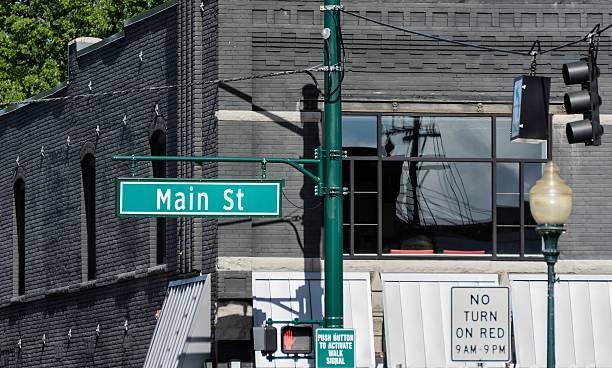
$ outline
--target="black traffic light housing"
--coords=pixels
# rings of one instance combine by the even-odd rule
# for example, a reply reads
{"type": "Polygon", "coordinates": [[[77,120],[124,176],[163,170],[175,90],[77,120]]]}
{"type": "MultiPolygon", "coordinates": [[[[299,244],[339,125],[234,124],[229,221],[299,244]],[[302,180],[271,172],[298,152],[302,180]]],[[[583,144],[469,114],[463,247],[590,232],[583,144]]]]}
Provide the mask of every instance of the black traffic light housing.
{"type": "Polygon", "coordinates": [[[570,144],[579,143],[597,146],[601,144],[601,136],[603,133],[603,128],[600,123],[599,112],[599,107],[601,104],[601,99],[598,93],[598,85],[599,69],[596,62],[597,54],[597,49],[592,41],[589,47],[589,54],[587,58],[583,58],[579,61],[562,65],[562,70],[563,78],[566,85],[571,85],[580,84],[582,88],[580,91],[569,92],[564,95],[564,105],[565,109],[568,114],[583,114],[583,120],[571,122],[566,124],[566,136],[570,144]]]}

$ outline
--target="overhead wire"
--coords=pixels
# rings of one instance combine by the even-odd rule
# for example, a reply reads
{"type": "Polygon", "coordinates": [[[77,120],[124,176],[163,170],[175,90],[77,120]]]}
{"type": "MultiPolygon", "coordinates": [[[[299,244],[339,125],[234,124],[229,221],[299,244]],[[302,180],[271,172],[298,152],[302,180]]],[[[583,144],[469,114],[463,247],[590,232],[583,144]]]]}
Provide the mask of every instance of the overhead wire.
{"type": "MultiPolygon", "coordinates": [[[[389,28],[435,40],[472,48],[480,49],[486,51],[525,56],[532,56],[530,52],[526,52],[482,45],[448,38],[434,35],[394,25],[371,18],[352,12],[340,8],[339,11],[345,14],[361,19],[389,28]]],[[[572,46],[578,43],[586,41],[590,36],[599,35],[612,27],[612,23],[602,29],[595,31],[596,28],[599,28],[599,25],[586,35],[578,40],[572,41],[562,45],[541,51],[539,54],[544,54],[561,49],[572,46]]]]}
{"type": "Polygon", "coordinates": [[[127,94],[141,92],[145,92],[165,90],[187,87],[198,85],[216,84],[259,79],[290,75],[303,73],[313,77],[312,72],[318,71],[322,71],[322,63],[308,68],[291,70],[244,76],[229,78],[217,79],[165,85],[145,87],[134,87],[125,89],[109,91],[94,92],[57,97],[49,97],[6,102],[0,102],[0,108],[12,105],[21,105],[37,103],[42,103],[81,99],[89,99],[95,97],[102,97],[127,94]]]}

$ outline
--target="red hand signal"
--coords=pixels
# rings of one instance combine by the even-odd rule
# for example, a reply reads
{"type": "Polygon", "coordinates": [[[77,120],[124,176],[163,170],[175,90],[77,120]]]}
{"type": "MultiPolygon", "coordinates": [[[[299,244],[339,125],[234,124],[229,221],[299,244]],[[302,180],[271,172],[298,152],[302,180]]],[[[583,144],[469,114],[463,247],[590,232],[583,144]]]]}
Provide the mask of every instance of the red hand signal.
{"type": "Polygon", "coordinates": [[[287,329],[283,335],[283,339],[284,345],[286,350],[291,350],[294,344],[296,339],[294,337],[291,329],[287,329]]]}

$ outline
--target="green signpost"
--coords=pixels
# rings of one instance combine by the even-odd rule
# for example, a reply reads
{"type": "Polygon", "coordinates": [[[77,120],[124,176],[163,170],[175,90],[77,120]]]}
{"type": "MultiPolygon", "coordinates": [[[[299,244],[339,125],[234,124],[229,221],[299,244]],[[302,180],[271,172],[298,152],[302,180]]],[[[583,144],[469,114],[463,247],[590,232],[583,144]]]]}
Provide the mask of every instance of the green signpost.
{"type": "Polygon", "coordinates": [[[326,328],[318,328],[315,333],[316,357],[316,368],[355,368],[355,333],[354,329],[326,328]]]}
{"type": "Polygon", "coordinates": [[[224,217],[279,217],[281,213],[281,199],[282,181],[276,180],[238,180],[168,179],[118,178],[117,183],[117,215],[125,216],[201,217],[205,216],[224,217]]]}

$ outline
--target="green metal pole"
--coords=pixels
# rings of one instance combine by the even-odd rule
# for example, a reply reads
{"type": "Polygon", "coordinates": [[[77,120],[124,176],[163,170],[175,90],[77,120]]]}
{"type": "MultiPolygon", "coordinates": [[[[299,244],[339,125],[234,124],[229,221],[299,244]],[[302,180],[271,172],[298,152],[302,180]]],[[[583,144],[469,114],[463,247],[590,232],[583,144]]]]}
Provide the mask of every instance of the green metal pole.
{"type": "Polygon", "coordinates": [[[329,38],[325,42],[326,66],[324,90],[324,128],[325,134],[324,163],[326,192],[325,196],[324,223],[325,286],[324,290],[326,327],[343,328],[343,240],[342,217],[343,213],[342,164],[341,102],[341,90],[339,85],[341,73],[337,68],[340,64],[339,41],[338,37],[340,17],[340,12],[337,8],[340,4],[340,0],[324,0],[324,27],[330,30],[329,38]]]}
{"type": "Polygon", "coordinates": [[[555,368],[555,319],[554,296],[554,286],[556,279],[554,268],[560,253],[558,249],[558,240],[560,236],[565,230],[564,225],[550,225],[538,225],[535,230],[544,238],[544,245],[543,254],[547,264],[548,276],[547,287],[548,285],[547,304],[548,309],[547,318],[547,368],[555,368]]]}

